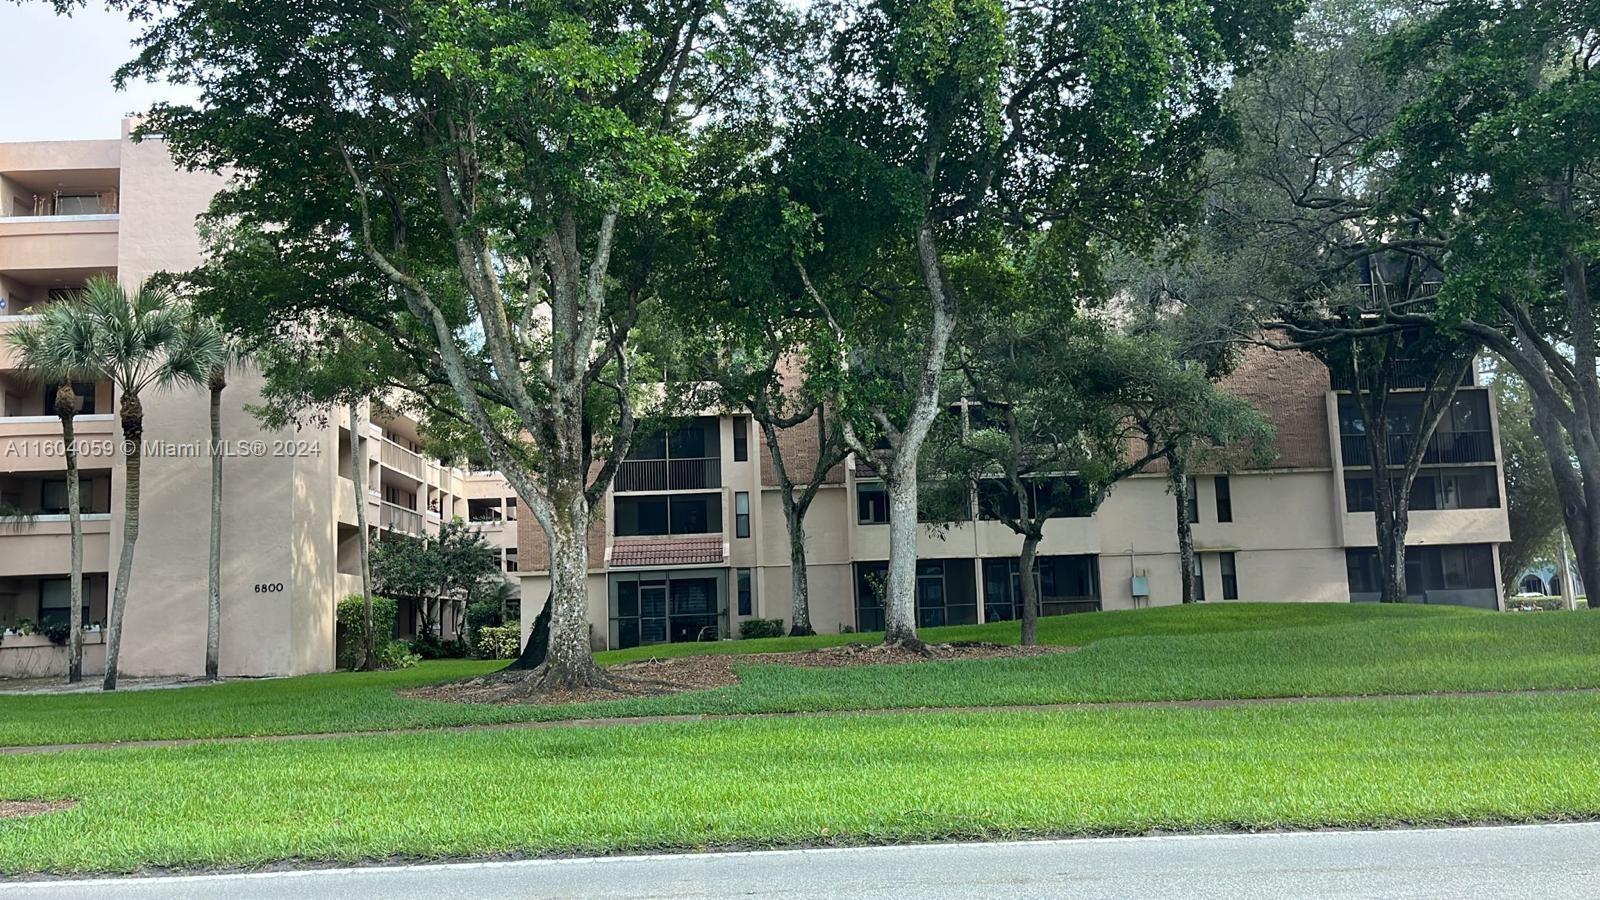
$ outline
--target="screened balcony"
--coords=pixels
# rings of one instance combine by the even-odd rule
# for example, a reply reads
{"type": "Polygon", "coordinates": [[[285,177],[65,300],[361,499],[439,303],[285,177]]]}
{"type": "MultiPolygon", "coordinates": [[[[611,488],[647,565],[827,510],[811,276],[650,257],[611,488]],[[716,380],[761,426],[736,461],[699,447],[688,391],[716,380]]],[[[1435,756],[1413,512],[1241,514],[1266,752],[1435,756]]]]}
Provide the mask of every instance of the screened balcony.
{"type": "Polygon", "coordinates": [[[619,467],[613,488],[618,492],[649,492],[721,488],[720,421],[714,417],[701,417],[684,425],[637,436],[628,456],[619,467]]]}

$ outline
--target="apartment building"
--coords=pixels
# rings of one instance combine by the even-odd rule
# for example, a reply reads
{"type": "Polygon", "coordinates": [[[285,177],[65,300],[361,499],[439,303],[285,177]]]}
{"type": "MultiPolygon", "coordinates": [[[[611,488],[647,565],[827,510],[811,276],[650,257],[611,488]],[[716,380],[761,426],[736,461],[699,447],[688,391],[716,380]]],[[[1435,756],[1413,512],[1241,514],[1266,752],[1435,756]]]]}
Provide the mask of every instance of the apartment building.
{"type": "MultiPolygon", "coordinates": [[[[68,297],[94,275],[112,276],[130,285],[161,271],[182,271],[201,263],[201,246],[193,223],[223,182],[219,176],[176,170],[160,141],[133,142],[124,121],[121,138],[99,141],[0,143],[0,498],[28,515],[0,526],[0,632],[0,677],[64,673],[66,652],[39,635],[16,634],[22,622],[40,623],[68,617],[69,542],[60,425],[52,410],[55,387],[24,379],[5,334],[45,303],[68,297]]],[[[225,462],[222,661],[224,675],[284,675],[331,670],[334,664],[334,610],[337,598],[359,590],[350,422],[341,410],[322,425],[265,431],[245,407],[260,400],[258,375],[235,374],[224,396],[223,433],[232,450],[225,462]]],[[[203,391],[147,394],[142,508],[134,571],[125,615],[121,665],[124,675],[195,675],[204,670],[210,493],[208,403],[203,391]]],[[[425,457],[415,421],[372,408],[356,424],[369,430],[368,521],[374,540],[435,534],[440,524],[492,501],[498,518],[481,526],[508,571],[516,568],[516,530],[506,525],[509,490],[498,474],[468,472],[425,457]]],[[[84,411],[78,418],[84,532],[86,672],[99,672],[104,666],[103,634],[109,585],[122,542],[124,473],[115,395],[109,383],[80,386],[84,411]]]]}
{"type": "MultiPolygon", "coordinates": [[[[765,445],[746,415],[703,416],[635,447],[605,499],[603,519],[590,534],[589,618],[595,647],[612,647],[735,636],[742,621],[753,617],[791,619],[788,537],[765,445]]],[[[1195,474],[1187,514],[1193,524],[1198,595],[1208,601],[1366,602],[1377,598],[1375,538],[1364,426],[1348,392],[1332,385],[1327,369],[1311,356],[1252,350],[1225,388],[1252,401],[1277,426],[1273,462],[1260,469],[1195,474]]],[[[1474,381],[1464,386],[1428,448],[1412,501],[1408,578],[1413,601],[1502,608],[1498,545],[1509,539],[1495,410],[1488,389],[1474,381]]],[[[1092,514],[1070,478],[1040,479],[1036,500],[1056,509],[1039,550],[1039,582],[1044,615],[1178,603],[1181,595],[1175,504],[1162,471],[1126,479],[1092,514]]],[[[878,630],[884,624],[880,589],[888,555],[888,505],[881,483],[852,460],[835,469],[807,518],[812,625],[821,632],[878,630]]],[[[1019,616],[1017,559],[1022,541],[993,514],[1005,492],[979,484],[966,521],[921,530],[917,572],[917,617],[921,626],[1008,620],[1019,616]]],[[[520,521],[524,596],[538,599],[548,592],[548,549],[538,524],[520,521]]],[[[815,436],[804,426],[784,434],[786,457],[801,471],[815,436]]],[[[1403,460],[1406,436],[1398,436],[1390,455],[1403,460]]]]}

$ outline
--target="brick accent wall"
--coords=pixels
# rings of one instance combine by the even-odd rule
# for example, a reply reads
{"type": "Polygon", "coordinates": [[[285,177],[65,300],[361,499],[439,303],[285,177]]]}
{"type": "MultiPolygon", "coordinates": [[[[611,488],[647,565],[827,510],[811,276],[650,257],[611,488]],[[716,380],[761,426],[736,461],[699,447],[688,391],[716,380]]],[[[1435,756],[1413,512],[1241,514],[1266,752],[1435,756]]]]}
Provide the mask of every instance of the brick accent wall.
{"type": "MultiPolygon", "coordinates": [[[[812,418],[792,428],[780,429],[777,434],[784,461],[791,478],[802,484],[808,480],[818,458],[819,429],[817,416],[812,418]]],[[[763,486],[776,486],[779,481],[776,468],[760,425],[751,420],[752,443],[759,446],[761,465],[761,482],[763,486]]],[[[845,482],[845,468],[842,463],[829,470],[824,483],[837,484],[845,482]]]]}
{"type": "MultiPolygon", "coordinates": [[[[519,503],[518,530],[518,559],[520,572],[546,572],[550,567],[548,540],[543,528],[526,505],[519,503]]],[[[607,521],[597,518],[591,525],[588,535],[589,566],[591,570],[602,569],[605,564],[604,556],[607,537],[607,521]]]]}
{"type": "Polygon", "coordinates": [[[1275,457],[1268,468],[1328,468],[1333,464],[1325,397],[1330,387],[1329,373],[1325,365],[1309,353],[1276,351],[1263,347],[1249,347],[1233,374],[1219,383],[1223,389],[1248,401],[1267,417],[1276,429],[1275,457]]]}
{"type": "MultiPolygon", "coordinates": [[[[1325,398],[1331,380],[1326,365],[1309,353],[1275,351],[1264,347],[1248,346],[1234,372],[1219,382],[1220,388],[1250,402],[1275,428],[1275,438],[1266,469],[1331,468],[1333,461],[1325,398]]],[[[1261,468],[1245,449],[1225,450],[1191,462],[1191,472],[1199,473],[1261,468]]],[[[1157,460],[1145,468],[1146,474],[1167,472],[1166,462],[1157,460]]],[[[1130,458],[1144,453],[1143,441],[1130,441],[1130,458]]]]}

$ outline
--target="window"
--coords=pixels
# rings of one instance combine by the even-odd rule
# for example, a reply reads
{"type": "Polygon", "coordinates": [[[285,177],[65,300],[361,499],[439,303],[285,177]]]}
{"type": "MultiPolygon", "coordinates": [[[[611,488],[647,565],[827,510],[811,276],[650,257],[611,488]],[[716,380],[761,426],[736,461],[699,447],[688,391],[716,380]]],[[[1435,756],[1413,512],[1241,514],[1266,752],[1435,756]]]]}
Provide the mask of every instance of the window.
{"type": "MultiPolygon", "coordinates": [[[[1100,606],[1098,583],[1098,557],[1091,555],[1073,556],[1041,556],[1036,559],[1035,579],[1040,601],[1040,615],[1047,616],[1099,610],[1100,606]]],[[[990,558],[982,561],[985,621],[1015,620],[1021,617],[1022,594],[1018,558],[990,558]]]]}
{"type": "MultiPolygon", "coordinates": [[[[974,560],[966,559],[920,560],[916,567],[916,616],[918,627],[977,623],[977,604],[974,560]]],[[[888,567],[886,562],[855,563],[857,625],[858,631],[881,631],[884,627],[884,601],[888,567]]]]}
{"type": "Polygon", "coordinates": [[[672,496],[670,503],[670,534],[704,534],[722,531],[720,496],[715,495],[672,496]]]}
{"type": "MultiPolygon", "coordinates": [[[[1043,512],[1046,518],[1086,517],[1093,514],[1087,487],[1080,478],[1070,476],[1030,477],[1026,483],[1031,513],[1043,512]]],[[[1015,493],[1006,480],[999,478],[984,478],[977,481],[978,516],[981,520],[990,521],[1017,516],[1019,507],[1015,493]]]]}
{"type": "Polygon", "coordinates": [[[517,511],[518,499],[514,496],[505,498],[504,516],[506,521],[515,521],[517,517],[517,511]]]}
{"type": "MultiPolygon", "coordinates": [[[[1483,606],[1493,604],[1496,584],[1491,545],[1441,545],[1437,546],[1407,546],[1406,551],[1406,578],[1408,596],[1424,599],[1429,592],[1467,591],[1482,593],[1483,606]]],[[[1375,548],[1353,548],[1346,551],[1349,587],[1353,600],[1376,599],[1382,590],[1382,574],[1375,548]]],[[[1447,598],[1443,602],[1456,602],[1447,598]]]]}
{"type": "Polygon", "coordinates": [[[518,571],[518,552],[517,548],[505,548],[504,553],[504,571],[509,573],[518,571]]]}
{"type": "MultiPolygon", "coordinates": [[[[70,589],[70,580],[65,578],[40,579],[39,586],[39,624],[44,625],[58,622],[65,625],[70,621],[71,606],[70,589]]],[[[85,590],[82,614],[84,623],[89,623],[89,606],[87,589],[85,590]]]]}
{"type": "Polygon", "coordinates": [[[1198,602],[1202,602],[1206,599],[1205,594],[1205,585],[1203,559],[1202,554],[1196,553],[1193,556],[1193,599],[1198,602]]]}
{"type": "Polygon", "coordinates": [[[751,537],[750,518],[750,496],[748,492],[735,492],[735,538],[747,538],[751,537]]]}
{"type": "Polygon", "coordinates": [[[1223,600],[1239,600],[1235,552],[1223,552],[1218,555],[1222,586],[1223,600]]]}
{"type": "Polygon", "coordinates": [[[857,481],[856,485],[858,509],[858,524],[886,524],[889,520],[889,507],[887,494],[884,484],[878,481],[857,481]]]}
{"type": "Polygon", "coordinates": [[[856,587],[856,629],[861,632],[884,631],[884,600],[887,576],[887,564],[879,562],[858,562],[854,564],[856,587]]]}
{"type": "MultiPolygon", "coordinates": [[[[67,515],[70,511],[67,493],[68,483],[65,478],[43,480],[41,484],[40,513],[44,515],[67,515]]],[[[92,513],[94,493],[92,482],[87,479],[80,478],[79,513],[92,513]]]]}
{"type": "Polygon", "coordinates": [[[614,534],[618,536],[658,536],[719,533],[722,529],[722,508],[720,494],[688,494],[665,496],[617,496],[614,501],[614,534]]]}
{"type": "MultiPolygon", "coordinates": [[[[1456,469],[1431,468],[1422,470],[1413,481],[1409,506],[1412,511],[1495,508],[1501,506],[1498,473],[1493,467],[1481,466],[1456,469]]],[[[1345,478],[1346,503],[1348,512],[1372,512],[1375,508],[1374,483],[1370,474],[1351,474],[1345,478]]]]}
{"type": "Polygon", "coordinates": [[[1194,476],[1187,476],[1185,480],[1187,497],[1186,508],[1186,517],[1191,525],[1199,522],[1198,482],[1194,476]]]}
{"type": "Polygon", "coordinates": [[[751,570],[747,568],[737,569],[736,582],[738,616],[754,616],[751,570]]]}
{"type": "Polygon", "coordinates": [[[749,460],[749,418],[743,415],[734,417],[732,421],[733,437],[733,457],[735,462],[744,462],[749,460]]]}
{"type": "Polygon", "coordinates": [[[1232,523],[1231,488],[1229,476],[1215,476],[1214,485],[1217,523],[1232,523]]]}

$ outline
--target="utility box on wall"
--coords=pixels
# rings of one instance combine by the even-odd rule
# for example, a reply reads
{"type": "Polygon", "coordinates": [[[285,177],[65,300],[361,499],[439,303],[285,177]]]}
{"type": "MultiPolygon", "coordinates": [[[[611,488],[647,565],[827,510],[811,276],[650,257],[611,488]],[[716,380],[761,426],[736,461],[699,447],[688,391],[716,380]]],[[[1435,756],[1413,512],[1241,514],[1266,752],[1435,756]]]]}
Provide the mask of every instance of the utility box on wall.
{"type": "Polygon", "coordinates": [[[1130,593],[1135,600],[1148,600],[1150,593],[1147,571],[1143,569],[1137,569],[1131,577],[1130,593]]]}

